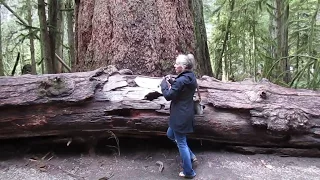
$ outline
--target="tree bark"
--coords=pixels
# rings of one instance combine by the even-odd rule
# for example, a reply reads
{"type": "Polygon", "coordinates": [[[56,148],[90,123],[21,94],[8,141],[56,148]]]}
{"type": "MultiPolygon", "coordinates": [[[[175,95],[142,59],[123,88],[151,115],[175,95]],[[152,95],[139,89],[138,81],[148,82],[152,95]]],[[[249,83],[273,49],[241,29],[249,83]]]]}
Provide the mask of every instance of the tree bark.
{"type": "MultiPolygon", "coordinates": [[[[67,136],[71,137],[83,135],[102,134],[111,131],[117,135],[132,136],[142,136],[165,135],[168,125],[169,103],[156,90],[161,78],[156,78],[133,75],[125,75],[130,71],[126,70],[117,71],[114,67],[110,67],[89,72],[48,75],[26,75],[18,77],[6,77],[0,78],[0,139],[22,137],[45,136],[67,136]]],[[[203,104],[205,108],[202,115],[197,115],[195,121],[195,133],[191,134],[189,138],[208,140],[215,142],[237,145],[268,147],[303,148],[320,148],[320,142],[320,95],[319,91],[289,89],[275,85],[265,80],[259,83],[247,82],[232,82],[224,83],[210,77],[204,77],[198,80],[203,104]]]]}
{"type": "MultiPolygon", "coordinates": [[[[0,76],[4,76],[4,67],[3,63],[2,48],[2,32],[1,19],[2,21],[1,12],[0,14],[0,76]]],[[[1,11],[2,6],[0,3],[0,13],[1,11]]]]}
{"type": "Polygon", "coordinates": [[[58,19],[57,21],[58,13],[58,9],[60,2],[60,0],[49,0],[48,13],[49,30],[50,46],[50,53],[51,51],[50,57],[52,62],[53,68],[53,73],[57,73],[58,71],[58,67],[57,65],[58,63],[55,58],[56,46],[57,30],[57,25],[58,19]]]}
{"type": "Polygon", "coordinates": [[[207,41],[207,36],[204,19],[203,12],[203,1],[201,0],[188,0],[191,4],[191,8],[193,15],[195,39],[195,55],[197,58],[197,64],[196,68],[198,75],[202,76],[203,75],[213,76],[212,68],[210,59],[208,46],[207,41]]]}
{"type": "Polygon", "coordinates": [[[70,10],[73,8],[74,8],[73,1],[74,0],[67,0],[66,5],[66,9],[71,9],[68,11],[67,12],[67,30],[68,36],[69,52],[70,62],[70,66],[73,70],[73,68],[75,64],[75,50],[74,33],[74,10],[70,10]]]}
{"type": "Polygon", "coordinates": [[[288,48],[289,50],[288,41],[288,28],[289,6],[288,2],[281,0],[276,0],[276,15],[277,29],[276,27],[277,35],[277,50],[276,57],[279,61],[282,57],[282,59],[279,64],[278,72],[280,72],[276,74],[282,74],[280,73],[284,72],[284,74],[282,78],[285,83],[289,83],[291,81],[290,72],[290,66],[288,56],[288,48]]]}
{"type": "MultiPolygon", "coordinates": [[[[195,58],[197,61],[202,60],[209,60],[202,58],[207,56],[196,52],[195,47],[196,37],[194,33],[193,14],[188,0],[176,1],[158,1],[154,0],[144,1],[136,1],[132,0],[126,1],[119,1],[88,0],[86,1],[76,1],[76,39],[77,45],[76,64],[75,71],[86,71],[112,64],[122,68],[131,68],[135,73],[140,74],[154,76],[161,76],[169,73],[173,73],[173,66],[177,52],[190,53],[196,54],[195,58]]],[[[207,50],[202,49],[200,53],[205,53],[207,50]]],[[[202,68],[200,72],[208,72],[202,68]]],[[[202,63],[199,63],[201,68],[203,67],[202,63]]]]}
{"type": "Polygon", "coordinates": [[[222,79],[226,79],[224,80],[228,81],[228,78],[224,78],[225,76],[229,76],[228,75],[226,68],[229,67],[225,64],[227,64],[227,56],[225,54],[227,48],[227,44],[229,39],[229,35],[231,32],[230,33],[231,24],[235,2],[235,0],[230,0],[230,9],[228,23],[227,21],[226,27],[222,49],[221,53],[219,57],[221,62],[224,64],[224,68],[222,68],[223,76],[222,74],[222,79]]]}
{"type": "MultiPolygon", "coordinates": [[[[56,32],[56,53],[61,59],[65,59],[63,57],[63,43],[64,27],[63,14],[61,10],[63,6],[63,0],[58,0],[57,3],[57,10],[56,8],[57,13],[57,17],[56,32]]],[[[63,67],[61,63],[57,60],[55,62],[57,68],[56,72],[58,73],[62,73],[63,71],[63,67]]]]}
{"type": "Polygon", "coordinates": [[[38,12],[40,27],[40,33],[41,41],[40,39],[41,45],[41,46],[43,49],[44,56],[46,68],[47,73],[51,73],[50,74],[54,73],[54,67],[53,62],[51,56],[51,51],[50,40],[48,31],[47,20],[46,15],[45,4],[44,0],[38,0],[38,12]]]}
{"type": "MultiPolygon", "coordinates": [[[[29,29],[29,34],[30,46],[31,62],[32,71],[30,72],[33,74],[37,74],[36,67],[35,55],[34,40],[34,34],[32,29],[30,28],[29,29]]],[[[26,9],[28,9],[28,13],[27,17],[28,25],[31,27],[32,27],[32,9],[31,0],[28,0],[27,3],[28,8],[26,9]]]]}

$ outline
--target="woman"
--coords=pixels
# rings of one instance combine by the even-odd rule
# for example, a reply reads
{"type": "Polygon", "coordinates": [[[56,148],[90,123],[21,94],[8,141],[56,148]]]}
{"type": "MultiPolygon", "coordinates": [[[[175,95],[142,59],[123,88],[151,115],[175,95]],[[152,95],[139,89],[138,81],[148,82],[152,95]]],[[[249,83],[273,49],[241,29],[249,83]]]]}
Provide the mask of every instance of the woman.
{"type": "Polygon", "coordinates": [[[164,96],[167,101],[171,100],[170,111],[169,127],[167,133],[168,138],[176,142],[177,144],[182,161],[183,172],[178,173],[180,177],[191,178],[195,177],[196,174],[192,167],[192,161],[196,160],[195,156],[190,149],[187,144],[187,133],[193,133],[194,107],[193,97],[197,86],[196,76],[192,71],[194,64],[194,58],[192,54],[185,55],[181,54],[176,58],[176,62],[174,66],[175,70],[178,75],[175,80],[171,80],[166,77],[161,83],[161,89],[164,96]]]}

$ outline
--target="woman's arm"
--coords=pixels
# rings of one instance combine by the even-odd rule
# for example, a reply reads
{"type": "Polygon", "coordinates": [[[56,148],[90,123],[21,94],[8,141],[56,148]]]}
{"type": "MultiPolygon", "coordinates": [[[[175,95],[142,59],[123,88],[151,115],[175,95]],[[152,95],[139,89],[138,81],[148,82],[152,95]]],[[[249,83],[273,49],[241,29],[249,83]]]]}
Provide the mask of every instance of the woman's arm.
{"type": "Polygon", "coordinates": [[[182,89],[183,83],[180,79],[176,79],[173,83],[172,85],[171,83],[171,89],[168,84],[168,83],[165,78],[161,83],[161,89],[162,93],[166,100],[170,101],[171,100],[175,100],[177,97],[181,89],[182,89]]]}

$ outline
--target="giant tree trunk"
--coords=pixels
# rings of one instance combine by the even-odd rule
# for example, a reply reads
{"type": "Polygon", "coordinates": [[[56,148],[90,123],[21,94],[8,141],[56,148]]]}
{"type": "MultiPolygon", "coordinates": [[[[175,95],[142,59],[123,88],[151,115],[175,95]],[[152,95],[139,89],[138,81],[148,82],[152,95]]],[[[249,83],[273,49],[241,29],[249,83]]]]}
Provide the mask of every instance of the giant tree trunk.
{"type": "MultiPolygon", "coordinates": [[[[76,58],[76,71],[85,71],[112,64],[122,68],[129,68],[138,74],[154,76],[160,76],[165,74],[172,73],[172,69],[177,52],[190,53],[195,53],[195,36],[194,31],[192,7],[189,6],[189,0],[175,1],[158,1],[154,0],[142,1],[136,1],[132,0],[126,1],[86,0],[88,1],[76,1],[76,47],[77,51],[76,58]]],[[[196,54],[196,60],[208,56],[200,53],[205,53],[208,51],[203,49],[196,54]]],[[[198,43],[203,42],[205,37],[202,35],[198,43]]],[[[201,10],[201,8],[193,8],[196,10],[201,10]]],[[[210,72],[208,71],[200,70],[200,72],[210,72]]],[[[204,33],[204,31],[199,31],[199,33],[204,33]]],[[[200,64],[201,69],[204,64],[200,64]]],[[[204,44],[203,48],[207,48],[204,44]]],[[[205,28],[203,26],[198,28],[205,28]]],[[[202,61],[208,60],[207,58],[202,61]]]]}
{"type": "MultiPolygon", "coordinates": [[[[112,66],[105,69],[79,73],[51,74],[39,76],[31,75],[26,75],[18,77],[0,77],[0,139],[8,138],[42,136],[51,136],[55,135],[72,137],[81,135],[104,134],[111,131],[117,135],[132,136],[140,136],[165,135],[168,119],[169,103],[155,91],[161,79],[132,75],[125,75],[125,70],[116,71],[112,66]]],[[[204,77],[198,80],[205,110],[202,115],[197,115],[195,121],[195,133],[191,134],[190,138],[209,140],[215,142],[243,145],[269,147],[320,148],[320,91],[298,90],[281,87],[265,81],[259,83],[243,82],[224,83],[209,77],[204,77]]]]}

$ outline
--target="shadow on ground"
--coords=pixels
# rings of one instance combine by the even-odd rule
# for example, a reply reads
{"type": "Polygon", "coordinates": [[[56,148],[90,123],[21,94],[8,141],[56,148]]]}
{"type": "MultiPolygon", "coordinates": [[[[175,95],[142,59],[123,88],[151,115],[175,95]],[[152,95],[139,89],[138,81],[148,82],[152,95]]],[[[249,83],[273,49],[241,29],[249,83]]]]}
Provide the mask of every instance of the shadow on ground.
{"type": "MultiPolygon", "coordinates": [[[[0,141],[0,179],[21,180],[72,180],[76,179],[95,180],[104,180],[108,179],[121,180],[158,180],[180,179],[177,174],[180,170],[180,161],[177,149],[174,144],[165,138],[142,139],[126,138],[119,139],[119,147],[114,139],[103,139],[98,142],[94,149],[87,143],[81,143],[68,140],[58,141],[51,138],[33,138],[29,139],[7,140],[0,141]],[[156,164],[157,161],[163,162],[164,168],[162,172],[159,171],[159,165],[156,164]]],[[[224,151],[224,147],[218,144],[214,144],[197,140],[193,140],[188,143],[198,158],[198,162],[195,168],[197,175],[194,179],[203,180],[210,180],[219,179],[223,180],[248,179],[306,179],[311,180],[320,178],[320,158],[283,157],[263,154],[251,155],[238,154],[224,151]]]]}

